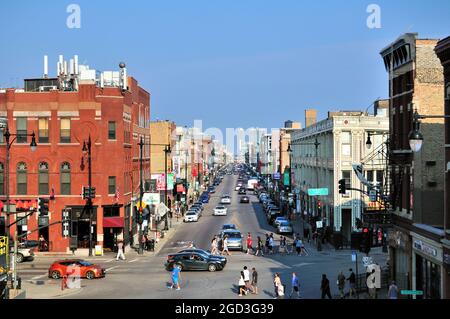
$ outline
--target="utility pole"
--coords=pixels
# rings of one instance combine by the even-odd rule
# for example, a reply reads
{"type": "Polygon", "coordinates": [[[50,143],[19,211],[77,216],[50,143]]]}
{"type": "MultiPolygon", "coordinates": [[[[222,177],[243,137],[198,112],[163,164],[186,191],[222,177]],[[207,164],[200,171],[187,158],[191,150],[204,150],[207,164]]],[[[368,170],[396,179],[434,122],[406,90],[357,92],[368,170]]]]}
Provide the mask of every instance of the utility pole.
{"type": "MultiPolygon", "coordinates": [[[[140,195],[139,206],[139,210],[138,215],[143,214],[142,199],[143,201],[143,148],[144,144],[142,136],[140,137],[140,141],[138,144],[140,148],[140,159],[139,157],[140,165],[140,184],[139,182],[140,188],[140,195]]],[[[138,254],[143,254],[143,250],[142,235],[143,237],[142,220],[140,216],[139,216],[138,220],[139,228],[139,236],[138,240],[139,244],[138,254]]]]}

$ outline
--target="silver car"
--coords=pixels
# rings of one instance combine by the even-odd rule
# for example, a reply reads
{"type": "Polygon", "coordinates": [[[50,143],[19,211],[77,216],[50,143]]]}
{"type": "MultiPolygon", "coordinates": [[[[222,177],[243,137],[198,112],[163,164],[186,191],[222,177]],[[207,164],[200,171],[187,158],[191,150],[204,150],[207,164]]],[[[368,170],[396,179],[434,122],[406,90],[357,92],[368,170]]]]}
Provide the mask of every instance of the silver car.
{"type": "Polygon", "coordinates": [[[223,249],[223,240],[227,235],[228,243],[228,249],[231,250],[236,250],[243,251],[244,247],[243,246],[243,239],[242,241],[243,236],[239,230],[233,229],[229,229],[222,231],[220,238],[221,238],[221,245],[223,249]]]}
{"type": "Polygon", "coordinates": [[[277,231],[278,234],[293,234],[293,228],[291,223],[286,220],[287,221],[282,221],[278,224],[277,231]]]}

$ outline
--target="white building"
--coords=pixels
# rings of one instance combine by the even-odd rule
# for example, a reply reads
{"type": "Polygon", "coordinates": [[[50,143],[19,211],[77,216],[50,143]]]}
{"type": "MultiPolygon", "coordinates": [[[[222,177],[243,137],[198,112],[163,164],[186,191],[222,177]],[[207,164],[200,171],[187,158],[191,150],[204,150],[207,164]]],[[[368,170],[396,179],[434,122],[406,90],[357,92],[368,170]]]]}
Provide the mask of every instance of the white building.
{"type": "Polygon", "coordinates": [[[361,217],[361,213],[367,204],[369,200],[358,191],[349,191],[344,195],[339,194],[338,181],[342,179],[346,180],[347,188],[363,189],[363,186],[353,171],[352,164],[364,163],[366,174],[371,181],[383,182],[385,165],[380,150],[383,146],[389,131],[389,120],[384,106],[379,100],[376,104],[376,116],[361,112],[329,112],[328,118],[303,129],[293,132],[291,136],[292,162],[292,167],[295,177],[294,192],[299,200],[301,213],[307,212],[310,221],[321,220],[334,231],[341,231],[345,239],[350,241],[352,231],[356,230],[356,219],[361,217]],[[315,188],[328,188],[328,196],[312,197],[308,196],[308,190],[315,188]],[[376,134],[371,136],[372,146],[370,150],[365,146],[369,133],[376,134]],[[316,141],[321,144],[315,145],[316,141]]]}

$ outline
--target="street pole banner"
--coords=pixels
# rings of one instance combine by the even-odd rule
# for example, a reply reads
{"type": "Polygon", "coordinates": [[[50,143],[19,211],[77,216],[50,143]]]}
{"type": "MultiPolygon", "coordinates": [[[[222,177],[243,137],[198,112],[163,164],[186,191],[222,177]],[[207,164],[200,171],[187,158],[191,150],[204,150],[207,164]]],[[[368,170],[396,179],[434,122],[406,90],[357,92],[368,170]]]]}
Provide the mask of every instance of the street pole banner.
{"type": "Polygon", "coordinates": [[[8,242],[8,237],[6,236],[1,236],[0,239],[0,276],[7,274],[8,264],[8,254],[9,256],[8,247],[9,249],[8,242]]]}
{"type": "Polygon", "coordinates": [[[355,173],[360,181],[365,185],[369,187],[371,186],[371,185],[367,179],[365,178],[364,173],[363,165],[361,164],[353,164],[352,166],[355,173]]]}

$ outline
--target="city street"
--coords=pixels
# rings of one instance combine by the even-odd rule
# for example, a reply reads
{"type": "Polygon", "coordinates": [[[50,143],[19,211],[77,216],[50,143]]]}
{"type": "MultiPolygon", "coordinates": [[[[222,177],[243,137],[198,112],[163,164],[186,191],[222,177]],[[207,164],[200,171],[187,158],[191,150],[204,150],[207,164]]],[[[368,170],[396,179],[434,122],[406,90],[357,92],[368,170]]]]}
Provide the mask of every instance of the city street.
{"type": "MultiPolygon", "coordinates": [[[[268,224],[256,196],[250,195],[250,204],[239,204],[240,197],[234,189],[238,176],[226,176],[215,194],[211,194],[211,200],[205,207],[203,215],[197,223],[182,224],[155,257],[151,252],[144,256],[138,256],[133,252],[128,254],[126,261],[116,261],[111,253],[102,257],[85,258],[95,262],[107,269],[106,278],[89,281],[83,278],[81,289],[75,289],[70,294],[58,296],[62,298],[213,298],[217,299],[246,298],[273,298],[273,274],[279,272],[288,292],[291,292],[290,277],[293,270],[300,277],[301,297],[307,299],[320,298],[320,282],[322,274],[326,274],[330,279],[332,295],[337,295],[338,291],[336,284],[337,273],[341,270],[348,276],[348,268],[354,267],[351,261],[351,251],[337,251],[326,248],[319,253],[312,245],[305,244],[310,256],[283,256],[277,255],[260,257],[232,251],[224,270],[215,272],[182,272],[181,291],[167,289],[170,273],[163,268],[168,254],[188,247],[191,241],[199,248],[209,249],[211,240],[214,234],[218,234],[223,224],[234,222],[245,236],[250,231],[255,241],[257,236],[265,237],[266,233],[275,232],[274,228],[268,224]],[[244,266],[257,268],[259,276],[259,295],[237,296],[237,286],[240,272],[244,266]],[[213,209],[218,203],[222,194],[230,194],[233,202],[229,206],[227,216],[212,216],[213,209]]],[[[36,295],[28,293],[28,298],[45,298],[45,288],[59,286],[60,281],[47,278],[47,268],[56,257],[39,257],[34,261],[21,264],[19,273],[23,280],[39,285],[40,289],[36,295]]],[[[381,265],[385,265],[386,255],[377,249],[373,249],[372,258],[381,265]]],[[[280,236],[275,235],[276,243],[280,236]]]]}

